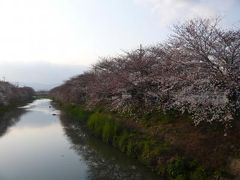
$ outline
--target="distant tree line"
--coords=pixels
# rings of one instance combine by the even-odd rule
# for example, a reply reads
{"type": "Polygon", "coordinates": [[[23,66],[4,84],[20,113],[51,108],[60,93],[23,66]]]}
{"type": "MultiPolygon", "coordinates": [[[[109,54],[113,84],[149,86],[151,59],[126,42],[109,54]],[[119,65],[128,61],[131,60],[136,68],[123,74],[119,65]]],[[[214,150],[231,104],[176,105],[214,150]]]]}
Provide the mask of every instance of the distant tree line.
{"type": "Polygon", "coordinates": [[[219,122],[225,125],[225,127],[231,126],[233,121],[239,117],[240,107],[240,29],[224,29],[220,27],[218,19],[194,19],[179,25],[174,26],[172,34],[167,42],[154,46],[137,49],[115,57],[103,58],[88,71],[67,81],[62,85],[53,89],[50,94],[60,101],[79,104],[89,108],[93,108],[97,106],[103,106],[111,110],[123,112],[127,112],[134,115],[138,115],[155,111],[169,111],[174,110],[180,113],[185,113],[189,114],[196,125],[202,122],[219,122]]]}
{"type": "Polygon", "coordinates": [[[32,88],[28,87],[19,87],[8,82],[4,81],[0,81],[0,107],[3,106],[14,104],[21,102],[26,101],[31,99],[35,93],[35,92],[32,88]]]}

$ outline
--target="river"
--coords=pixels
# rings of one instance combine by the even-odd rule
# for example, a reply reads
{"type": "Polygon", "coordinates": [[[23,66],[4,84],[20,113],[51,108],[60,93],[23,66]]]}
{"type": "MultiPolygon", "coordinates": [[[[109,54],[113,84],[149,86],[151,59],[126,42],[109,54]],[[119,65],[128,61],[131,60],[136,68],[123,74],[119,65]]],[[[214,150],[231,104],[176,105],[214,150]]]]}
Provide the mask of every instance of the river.
{"type": "Polygon", "coordinates": [[[85,132],[78,123],[57,109],[52,106],[51,100],[47,99],[39,99],[27,105],[8,112],[0,116],[0,180],[89,180],[125,180],[156,180],[160,178],[133,159],[130,158],[110,146],[103,143],[98,139],[85,132]]]}

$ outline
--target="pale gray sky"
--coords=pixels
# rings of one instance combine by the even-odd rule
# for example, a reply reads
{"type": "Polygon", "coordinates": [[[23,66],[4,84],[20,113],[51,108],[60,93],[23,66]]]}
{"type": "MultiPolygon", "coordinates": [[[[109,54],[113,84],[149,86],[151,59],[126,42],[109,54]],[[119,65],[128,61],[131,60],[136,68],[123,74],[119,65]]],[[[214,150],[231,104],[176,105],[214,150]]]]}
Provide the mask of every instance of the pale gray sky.
{"type": "Polygon", "coordinates": [[[5,75],[7,79],[19,81],[19,76],[23,78],[24,82],[53,84],[46,78],[30,78],[27,73],[14,70],[14,68],[2,68],[4,67],[23,66],[27,63],[31,66],[40,66],[35,73],[51,74],[45,67],[51,67],[49,70],[67,68],[63,71],[70,71],[64,75],[59,73],[58,78],[62,80],[68,77],[74,73],[82,73],[82,66],[88,67],[92,64],[97,61],[99,57],[113,55],[122,51],[138,47],[140,43],[144,45],[149,45],[154,44],[166,39],[170,32],[170,26],[174,23],[195,17],[210,17],[219,16],[224,17],[223,26],[239,26],[240,8],[240,0],[0,0],[0,77],[5,75]],[[79,71],[74,71],[79,68],[79,71]]]}
{"type": "Polygon", "coordinates": [[[23,63],[18,62],[14,63],[0,63],[0,80],[6,80],[18,85],[23,86],[30,86],[36,89],[37,90],[47,90],[59,85],[65,80],[69,79],[69,77],[71,77],[81,73],[86,70],[87,70],[87,67],[79,65],[63,65],[59,64],[43,63],[38,62],[32,63],[23,63]]]}

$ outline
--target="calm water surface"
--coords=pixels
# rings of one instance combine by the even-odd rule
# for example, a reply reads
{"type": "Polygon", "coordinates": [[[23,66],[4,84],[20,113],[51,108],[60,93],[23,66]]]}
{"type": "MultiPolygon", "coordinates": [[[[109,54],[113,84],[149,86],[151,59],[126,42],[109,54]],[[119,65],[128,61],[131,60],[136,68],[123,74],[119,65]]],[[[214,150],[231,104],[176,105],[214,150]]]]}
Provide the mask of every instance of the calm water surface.
{"type": "Polygon", "coordinates": [[[84,180],[88,179],[115,180],[133,179],[140,180],[156,180],[160,178],[150,172],[149,170],[108,145],[103,144],[100,140],[90,136],[82,129],[80,125],[56,109],[51,106],[51,101],[47,99],[41,99],[27,105],[16,110],[0,115],[0,180],[84,180]]]}

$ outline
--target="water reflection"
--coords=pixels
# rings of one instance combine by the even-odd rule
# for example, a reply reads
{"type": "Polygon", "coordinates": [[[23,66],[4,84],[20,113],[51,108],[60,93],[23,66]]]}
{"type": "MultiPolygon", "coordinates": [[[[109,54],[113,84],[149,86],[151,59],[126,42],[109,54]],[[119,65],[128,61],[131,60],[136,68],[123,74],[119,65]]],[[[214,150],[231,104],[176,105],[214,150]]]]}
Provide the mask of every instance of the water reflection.
{"type": "Polygon", "coordinates": [[[20,109],[24,109],[28,111],[39,112],[44,113],[42,114],[53,115],[59,115],[60,113],[60,111],[52,107],[51,103],[53,102],[49,99],[40,99],[42,100],[37,100],[31,103],[30,103],[27,105],[20,107],[18,108],[20,109]]]}
{"type": "Polygon", "coordinates": [[[9,128],[19,121],[20,120],[20,116],[24,113],[25,113],[25,110],[23,109],[14,109],[14,110],[6,112],[7,113],[1,113],[0,116],[0,136],[6,135],[4,134],[7,133],[9,128]]]}
{"type": "Polygon", "coordinates": [[[147,169],[127,157],[118,151],[103,143],[97,139],[90,136],[81,129],[81,126],[74,121],[51,106],[51,101],[46,99],[41,100],[37,100],[28,105],[0,116],[0,180],[88,180],[122,180],[127,179],[142,180],[152,180],[159,179],[147,169]]]}
{"type": "Polygon", "coordinates": [[[71,148],[75,150],[79,155],[82,155],[87,164],[89,168],[88,172],[88,176],[90,179],[109,180],[153,180],[161,178],[151,172],[146,168],[139,164],[134,160],[130,158],[126,157],[126,155],[111,147],[103,143],[99,140],[94,137],[88,135],[81,126],[81,125],[66,115],[62,114],[60,117],[66,135],[72,143],[72,147],[71,148]]]}
{"type": "Polygon", "coordinates": [[[69,149],[71,145],[64,135],[63,129],[59,121],[59,115],[52,115],[51,112],[55,109],[49,108],[50,102],[49,100],[38,100],[33,103],[39,103],[39,106],[35,106],[36,111],[32,108],[25,107],[25,112],[18,117],[18,121],[9,128],[9,132],[0,138],[0,179],[4,180],[72,180],[87,179],[87,173],[88,167],[84,162],[80,161],[81,157],[73,150],[69,149]],[[38,110],[43,108],[43,111],[38,110]]]}

